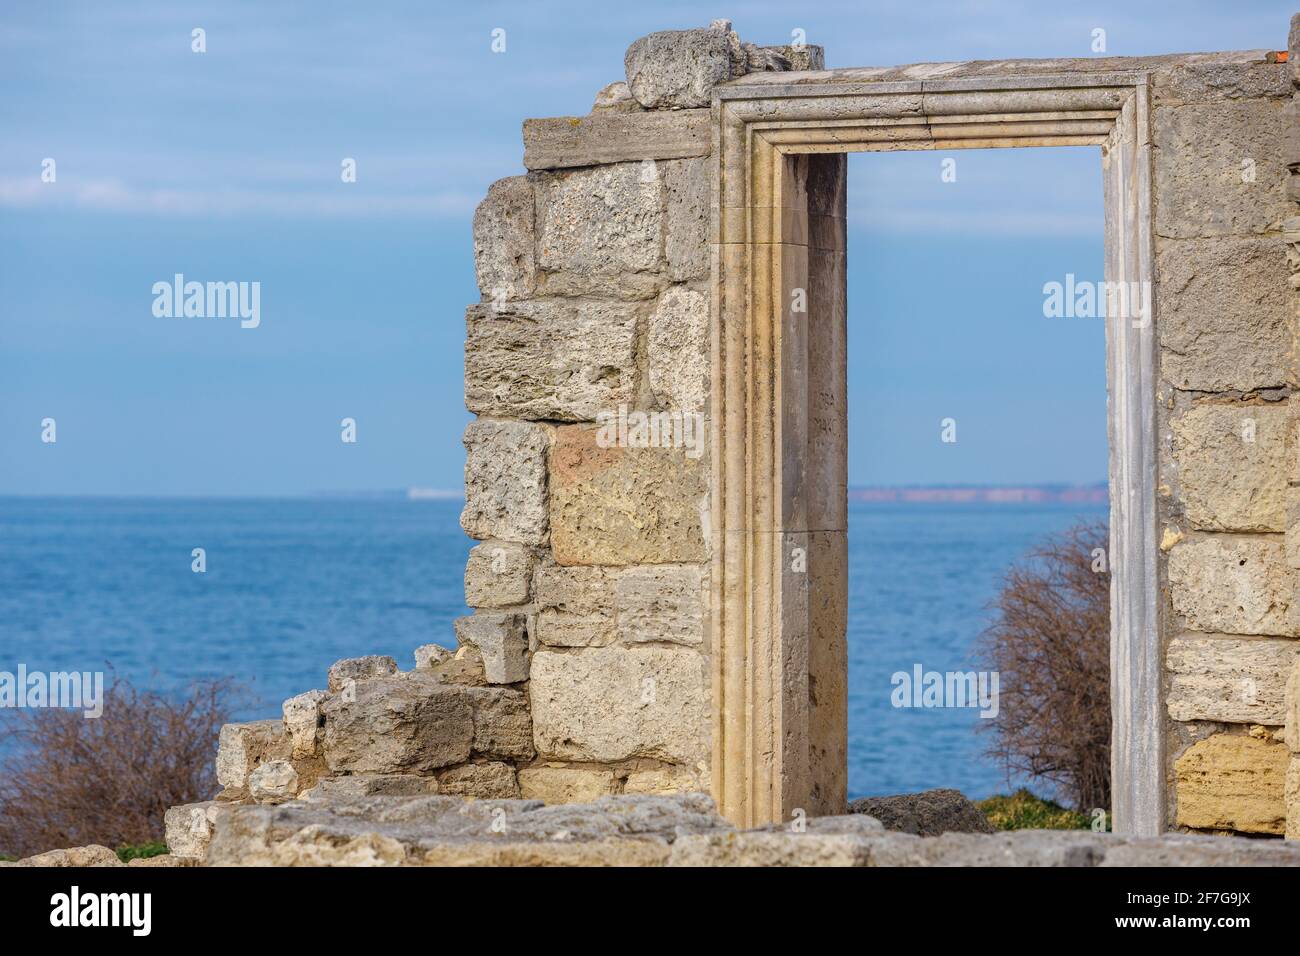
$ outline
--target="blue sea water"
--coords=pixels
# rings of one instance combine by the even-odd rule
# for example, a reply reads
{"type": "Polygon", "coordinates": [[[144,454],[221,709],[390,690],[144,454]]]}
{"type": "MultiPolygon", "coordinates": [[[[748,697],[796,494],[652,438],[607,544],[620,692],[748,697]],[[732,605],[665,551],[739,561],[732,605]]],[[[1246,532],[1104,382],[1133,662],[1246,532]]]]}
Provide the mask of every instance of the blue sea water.
{"type": "MultiPolygon", "coordinates": [[[[414,647],[436,641],[453,647],[452,620],[468,611],[463,602],[463,568],[471,544],[458,525],[458,500],[352,499],[170,499],[0,498],[0,670],[114,670],[147,688],[174,692],[193,679],[232,676],[251,692],[239,718],[275,716],[283,698],[323,684],[328,665],[343,657],[387,653],[409,668],[414,647]],[[194,548],[205,549],[206,573],[191,571],[194,548]]],[[[977,797],[1007,789],[1006,774],[986,756],[975,710],[897,709],[891,705],[891,675],[898,671],[972,669],[971,649],[1003,571],[1042,536],[1106,514],[1098,506],[852,503],[850,507],[849,694],[849,784],[851,796],[894,793],[948,785],[977,797]]]]}

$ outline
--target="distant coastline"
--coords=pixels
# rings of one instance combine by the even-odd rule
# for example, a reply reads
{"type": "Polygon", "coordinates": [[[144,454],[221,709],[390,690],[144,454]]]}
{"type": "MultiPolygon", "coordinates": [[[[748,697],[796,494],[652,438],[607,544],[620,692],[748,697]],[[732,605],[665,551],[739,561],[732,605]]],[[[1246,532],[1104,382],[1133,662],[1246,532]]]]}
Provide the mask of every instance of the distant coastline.
{"type": "Polygon", "coordinates": [[[848,494],[849,501],[920,503],[1021,503],[1042,504],[1057,503],[1080,504],[1104,504],[1108,502],[1108,485],[1104,482],[1082,485],[1053,484],[1004,486],[905,486],[849,487],[848,494]]]}

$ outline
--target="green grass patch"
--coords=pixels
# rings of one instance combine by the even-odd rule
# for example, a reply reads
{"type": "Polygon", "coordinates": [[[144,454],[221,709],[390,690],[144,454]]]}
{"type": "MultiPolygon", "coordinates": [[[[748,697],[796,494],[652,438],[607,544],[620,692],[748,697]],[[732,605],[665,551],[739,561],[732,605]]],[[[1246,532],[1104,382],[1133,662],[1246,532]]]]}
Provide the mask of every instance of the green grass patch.
{"type": "MultiPolygon", "coordinates": [[[[1013,794],[993,796],[976,804],[995,828],[1002,830],[1040,829],[1068,830],[1073,829],[1092,829],[1092,819],[1089,815],[1072,811],[1052,801],[1040,798],[1023,788],[1013,794]]],[[[1109,818],[1105,827],[1109,830],[1109,818]]]]}
{"type": "Polygon", "coordinates": [[[0,862],[16,862],[18,859],[18,857],[10,855],[4,854],[0,854],[0,862]]]}
{"type": "Polygon", "coordinates": [[[130,846],[121,846],[116,849],[116,854],[122,862],[126,863],[133,859],[141,859],[154,857],[168,853],[168,849],[164,841],[153,841],[147,843],[130,846]]]}

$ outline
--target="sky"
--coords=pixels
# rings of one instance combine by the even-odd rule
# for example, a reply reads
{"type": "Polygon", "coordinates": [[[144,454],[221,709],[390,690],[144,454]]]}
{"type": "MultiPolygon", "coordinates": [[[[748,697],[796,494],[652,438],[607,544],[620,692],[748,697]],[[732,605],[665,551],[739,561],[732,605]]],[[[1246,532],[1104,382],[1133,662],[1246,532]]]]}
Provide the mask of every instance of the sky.
{"type": "MultiPolygon", "coordinates": [[[[474,207],[494,179],[523,172],[520,127],[524,117],[586,114],[598,89],[621,76],[626,45],[651,30],[693,27],[727,15],[746,41],[786,43],[797,28],[825,47],[828,67],[1007,57],[1091,56],[1095,28],[1106,30],[1106,56],[1284,47],[1293,3],[953,2],[896,4],[736,2],[713,10],[696,4],[461,3],[5,2],[0,22],[0,494],[267,495],[462,485],[464,307],[477,299],[469,228],[474,207]],[[260,324],[156,317],[153,285],[174,277],[260,282],[260,324]],[[341,419],[356,420],[357,443],[340,442],[341,419]],[[356,160],[356,182],[341,182],[343,159],[356,160]],[[45,418],[55,419],[57,442],[42,442],[45,418]],[[205,30],[206,52],[192,51],[194,28],[205,30]],[[493,30],[505,30],[505,52],[492,52],[493,30]],[[41,181],[51,158],[56,179],[41,181]]],[[[850,161],[850,482],[856,485],[1098,481],[1105,476],[1105,390],[1100,322],[1042,317],[1043,283],[1101,276],[1100,160],[1097,148],[960,152],[954,182],[942,181],[939,153],[853,155],[850,161]],[[955,419],[957,442],[940,442],[941,420],[955,419]]]]}

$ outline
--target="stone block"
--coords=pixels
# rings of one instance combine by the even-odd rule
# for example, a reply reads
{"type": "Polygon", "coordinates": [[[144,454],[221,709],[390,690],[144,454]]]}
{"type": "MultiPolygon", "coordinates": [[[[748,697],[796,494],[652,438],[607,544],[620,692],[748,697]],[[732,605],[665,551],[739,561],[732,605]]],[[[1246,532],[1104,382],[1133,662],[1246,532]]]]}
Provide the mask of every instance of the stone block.
{"type": "Polygon", "coordinates": [[[1300,12],[1292,16],[1288,38],[1289,62],[1291,69],[1291,75],[1293,83],[1296,87],[1300,87],[1300,12]]]}
{"type": "Polygon", "coordinates": [[[501,541],[485,541],[471,549],[464,575],[466,602],[471,607],[500,607],[522,604],[529,602],[534,562],[532,550],[518,544],[501,541]]]}
{"type": "Polygon", "coordinates": [[[1286,809],[1286,825],[1284,833],[1286,839],[1295,841],[1300,840],[1300,755],[1292,754],[1288,766],[1284,787],[1284,798],[1286,809]]]}
{"type": "Polygon", "coordinates": [[[1292,486],[1286,489],[1284,497],[1285,501],[1285,513],[1286,525],[1284,543],[1286,563],[1291,569],[1300,569],[1300,487],[1292,486]]]}
{"type": "Polygon", "coordinates": [[[537,174],[538,264],[543,271],[542,294],[554,296],[586,295],[627,299],[652,298],[666,283],[658,273],[662,266],[664,208],[662,178],[656,162],[647,160],[558,172],[537,174]]]}
{"type": "Polygon", "coordinates": [[[738,36],[728,27],[655,32],[632,42],[625,55],[625,67],[628,87],[637,101],[646,109],[679,109],[704,107],[710,104],[714,87],[747,71],[747,59],[738,36]]]}
{"type": "Polygon", "coordinates": [[[1169,679],[1166,703],[1170,718],[1181,721],[1199,720],[1279,726],[1285,722],[1286,679],[1300,658],[1300,641],[1289,639],[1244,639],[1218,635],[1209,637],[1187,634],[1170,640],[1166,654],[1166,667],[1169,679]]]}
{"type": "Polygon", "coordinates": [[[528,298],[534,294],[536,283],[535,227],[535,203],[532,180],[525,175],[500,179],[490,186],[486,197],[476,209],[473,220],[473,241],[478,287],[488,301],[498,302],[528,298]]]}
{"type": "Polygon", "coordinates": [[[1248,833],[1282,834],[1285,829],[1286,813],[1284,791],[1289,755],[1285,746],[1245,735],[1216,734],[1193,744],[1175,761],[1175,794],[1177,806],[1176,825],[1197,829],[1226,830],[1248,833]]]}
{"type": "Polygon", "coordinates": [[[520,793],[524,799],[540,800],[547,804],[559,804],[588,802],[613,793],[615,785],[615,777],[612,771],[577,768],[540,766],[522,769],[518,772],[520,793]]]}
{"type": "Polygon", "coordinates": [[[361,797],[374,795],[397,796],[412,796],[438,793],[438,782],[435,777],[412,774],[359,774],[355,775],[321,778],[312,789],[303,794],[303,799],[325,802],[337,797],[361,797]]]}
{"type": "Polygon", "coordinates": [[[1233,104],[1245,100],[1286,97],[1291,95],[1291,84],[1285,64],[1268,63],[1262,57],[1243,60],[1218,57],[1209,61],[1180,63],[1154,74],[1154,102],[1158,112],[1187,103],[1222,103],[1233,104]]]}
{"type": "Polygon", "coordinates": [[[440,772],[438,779],[439,793],[444,795],[468,797],[479,799],[516,799],[520,797],[520,789],[514,767],[503,762],[468,763],[440,772]]]}
{"type": "Polygon", "coordinates": [[[302,758],[319,756],[322,733],[323,718],[321,714],[321,705],[327,695],[325,691],[315,689],[286,700],[282,705],[283,723],[290,737],[293,757],[302,758]]]}
{"type": "Polygon", "coordinates": [[[465,502],[460,525],[472,538],[497,539],[532,545],[543,545],[547,542],[548,520],[546,505],[547,485],[547,455],[551,435],[546,427],[523,422],[480,420],[468,424],[463,438],[467,453],[465,472],[465,502]]]}
{"type": "Polygon", "coordinates": [[[679,566],[645,566],[630,568],[618,574],[614,588],[619,638],[623,643],[664,642],[687,645],[703,644],[705,623],[705,599],[703,574],[699,566],[683,565],[679,566]]]}
{"type": "Polygon", "coordinates": [[[1300,661],[1297,661],[1290,670],[1284,690],[1284,742],[1292,753],[1300,754],[1300,661]]]}
{"type": "Polygon", "coordinates": [[[530,692],[536,749],[543,759],[607,763],[636,758],[646,758],[690,766],[704,757],[708,747],[706,695],[708,678],[702,655],[691,649],[648,646],[629,648],[613,646],[605,648],[585,648],[567,652],[540,651],[534,655],[530,692]]]}
{"type": "Polygon", "coordinates": [[[324,704],[325,732],[323,746],[326,763],[331,771],[351,773],[426,773],[439,768],[465,762],[469,758],[474,736],[472,707],[467,690],[413,674],[355,682],[351,693],[331,696],[324,704]]]}
{"type": "Polygon", "coordinates": [[[219,743],[216,761],[216,775],[219,783],[228,790],[238,792],[246,790],[249,776],[263,758],[282,748],[287,756],[289,748],[287,734],[284,723],[279,720],[264,720],[252,722],[223,725],[219,733],[219,743]]]}
{"type": "Polygon", "coordinates": [[[1285,527],[1286,451],[1289,411],[1285,402],[1268,405],[1198,405],[1172,420],[1173,449],[1179,472],[1187,520],[1193,529],[1212,531],[1282,532],[1285,527]]]}
{"type": "Polygon", "coordinates": [[[558,117],[524,120],[525,168],[532,170],[584,167],[632,161],[669,160],[709,155],[711,148],[710,109],[700,109],[669,112],[644,112],[631,100],[636,112],[616,107],[584,117],[558,117]]]}
{"type": "Polygon", "coordinates": [[[563,567],[548,563],[538,567],[535,586],[538,611],[536,622],[538,642],[544,645],[557,647],[604,646],[613,642],[616,634],[613,582],[607,569],[596,567],[563,567]]]}
{"type": "Polygon", "coordinates": [[[707,556],[703,527],[707,511],[706,478],[707,456],[691,459],[684,448],[650,448],[598,447],[597,429],[580,426],[559,426],[550,462],[552,550],[555,560],[561,565],[617,565],[703,562],[707,556]]]}
{"type": "Polygon", "coordinates": [[[1212,239],[1157,240],[1157,271],[1160,277],[1158,309],[1162,376],[1177,388],[1204,391],[1245,391],[1286,386],[1295,378],[1296,334],[1287,285],[1287,268],[1276,237],[1224,237],[1212,239]]]}
{"type": "MultiPolygon", "coordinates": [[[[709,402],[710,360],[709,301],[705,293],[680,286],[674,286],[663,293],[650,316],[646,348],[649,383],[656,402],[663,409],[686,412],[706,412],[709,402]]],[[[700,452],[704,437],[700,428],[700,452]]]]}
{"type": "Polygon", "coordinates": [[[535,755],[531,717],[527,695],[523,691],[508,687],[473,688],[467,692],[473,708],[474,735],[472,748],[474,756],[513,760],[531,760],[535,755]]]}
{"type": "Polygon", "coordinates": [[[659,768],[634,771],[628,774],[624,784],[623,793],[630,795],[665,795],[677,793],[700,792],[707,792],[710,787],[707,773],[685,767],[664,767],[659,768]]]}
{"type": "Polygon", "coordinates": [[[172,807],[166,810],[164,816],[165,841],[170,855],[178,858],[202,861],[206,856],[211,839],[215,821],[223,809],[232,805],[214,801],[205,801],[197,803],[172,807]]]}
{"type": "Polygon", "coordinates": [[[328,687],[330,692],[338,692],[345,688],[350,682],[394,675],[398,669],[395,661],[392,657],[384,655],[370,655],[357,658],[340,660],[331,665],[328,674],[328,687]]]}
{"type": "Polygon", "coordinates": [[[710,266],[709,236],[711,208],[711,182],[709,161],[705,159],[660,162],[665,196],[665,251],[668,278],[674,282],[701,281],[709,278],[710,266]]]}
{"type": "MultiPolygon", "coordinates": [[[[436,643],[431,643],[416,648],[414,652],[415,665],[417,670],[430,670],[441,664],[448,662],[454,658],[455,652],[448,648],[436,643]]],[[[473,556],[473,551],[471,551],[471,561],[473,556]]]]}
{"type": "Polygon", "coordinates": [[[523,614],[499,612],[481,612],[475,615],[458,618],[455,622],[455,630],[459,644],[476,647],[482,658],[486,678],[489,684],[512,684],[528,679],[528,666],[529,650],[526,618],[523,614]]]}
{"type": "Polygon", "coordinates": [[[278,804],[296,798],[299,791],[299,776],[291,762],[280,759],[268,761],[259,765],[249,776],[248,785],[249,794],[257,803],[278,804]]]}
{"type": "Polygon", "coordinates": [[[467,311],[467,337],[465,349],[465,399],[468,410],[483,415],[538,420],[593,421],[601,411],[635,399],[638,386],[636,347],[639,315],[637,305],[610,301],[545,300],[470,307],[467,311]]]}
{"type": "Polygon", "coordinates": [[[625,81],[619,80],[606,85],[597,94],[593,102],[592,112],[610,111],[627,112],[640,111],[642,108],[632,95],[625,81]]]}
{"type": "Polygon", "coordinates": [[[1172,603],[1176,612],[1184,616],[1190,629],[1201,632],[1252,635],[1300,636],[1300,588],[1297,584],[1297,572],[1285,567],[1281,535],[1216,537],[1182,540],[1169,552],[1168,571],[1172,603]]]}

